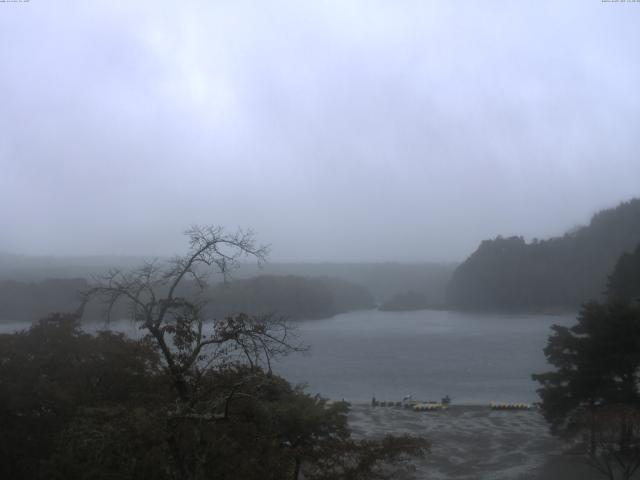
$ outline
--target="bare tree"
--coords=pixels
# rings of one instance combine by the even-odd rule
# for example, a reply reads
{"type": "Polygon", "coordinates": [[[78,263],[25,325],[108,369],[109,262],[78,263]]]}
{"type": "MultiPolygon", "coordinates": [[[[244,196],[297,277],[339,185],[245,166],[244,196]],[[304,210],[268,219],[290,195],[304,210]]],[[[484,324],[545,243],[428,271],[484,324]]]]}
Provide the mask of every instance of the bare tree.
{"type": "MultiPolygon", "coordinates": [[[[172,466],[167,471],[171,479],[196,480],[215,477],[219,472],[234,473],[246,466],[253,478],[273,478],[299,477],[304,462],[308,462],[316,478],[372,478],[381,462],[395,465],[406,455],[414,456],[426,453],[429,444],[424,440],[386,437],[382,442],[358,442],[351,440],[346,417],[346,403],[328,409],[325,403],[309,396],[271,372],[271,362],[274,357],[302,350],[284,319],[275,316],[257,317],[245,312],[216,319],[208,318],[205,312],[208,282],[215,273],[225,279],[244,257],[263,263],[268,248],[256,245],[251,232],[226,233],[221,227],[197,227],[188,230],[189,248],[186,254],[165,262],[153,261],[131,271],[114,270],[99,278],[85,294],[82,308],[92,300],[103,302],[108,320],[115,306],[127,305],[130,319],[143,331],[159,352],[173,392],[168,398],[164,392],[149,398],[147,416],[162,425],[153,431],[165,436],[163,443],[168,449],[172,466]],[[270,475],[273,467],[278,473],[270,475]]],[[[160,383],[166,377],[158,375],[160,383]]],[[[135,421],[135,413],[129,418],[135,421]]]]}
{"type": "Polygon", "coordinates": [[[269,247],[256,245],[252,231],[240,231],[228,233],[220,226],[194,226],[185,232],[189,240],[188,252],[164,262],[148,262],[131,271],[112,270],[107,274],[97,278],[95,283],[84,295],[83,309],[87,302],[96,299],[104,303],[108,319],[115,305],[124,302],[127,306],[132,320],[151,337],[161,353],[179,398],[184,402],[192,401],[202,375],[212,366],[246,361],[251,367],[265,367],[270,374],[272,357],[298,350],[285,319],[272,316],[258,318],[247,314],[239,314],[220,319],[206,319],[203,310],[208,301],[206,291],[211,276],[215,274],[226,280],[243,258],[253,258],[261,265],[266,259],[269,247]]]}
{"type": "Polygon", "coordinates": [[[222,227],[195,226],[185,232],[189,240],[189,249],[185,255],[175,257],[165,262],[148,262],[131,271],[113,270],[97,279],[92,287],[85,292],[81,312],[87,303],[94,299],[103,302],[108,320],[115,305],[123,302],[127,305],[130,317],[158,348],[176,394],[175,404],[166,410],[167,441],[180,479],[202,478],[211,452],[205,439],[214,424],[229,421],[230,401],[254,395],[256,385],[268,385],[271,377],[271,358],[300,350],[285,320],[276,316],[257,317],[244,313],[217,319],[207,319],[203,309],[207,303],[207,286],[212,275],[221,275],[224,281],[243,258],[253,258],[261,265],[265,260],[269,248],[256,245],[251,231],[226,232],[222,227]],[[220,380],[226,372],[235,372],[231,386],[220,380]]]}
{"type": "Polygon", "coordinates": [[[636,406],[620,405],[613,405],[602,408],[590,417],[592,437],[591,442],[594,447],[589,450],[588,457],[588,464],[604,476],[612,480],[619,478],[625,480],[631,479],[640,467],[640,411],[636,406]]]}

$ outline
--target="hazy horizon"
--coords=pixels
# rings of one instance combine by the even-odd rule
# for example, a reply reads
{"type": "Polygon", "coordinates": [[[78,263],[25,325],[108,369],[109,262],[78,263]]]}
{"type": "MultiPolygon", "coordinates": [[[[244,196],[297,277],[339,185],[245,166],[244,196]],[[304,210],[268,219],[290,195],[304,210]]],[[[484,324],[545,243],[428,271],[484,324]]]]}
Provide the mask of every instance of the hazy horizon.
{"type": "Polygon", "coordinates": [[[594,212],[640,195],[640,141],[637,114],[640,109],[640,28],[640,3],[573,0],[524,2],[353,1],[195,2],[187,4],[142,1],[132,4],[104,1],[78,3],[62,0],[55,2],[0,3],[0,49],[2,110],[0,117],[0,253],[53,256],[164,256],[184,252],[187,245],[181,233],[192,224],[213,224],[254,229],[258,242],[272,245],[271,262],[462,262],[482,240],[500,235],[548,238],[587,223],[594,212]]]}
{"type": "MultiPolygon", "coordinates": [[[[170,258],[176,255],[181,255],[186,249],[186,242],[174,252],[160,253],[147,253],[141,252],[119,253],[34,253],[14,252],[0,249],[0,255],[5,255],[16,257],[36,258],[56,260],[80,260],[85,261],[103,259],[121,259],[125,260],[156,259],[170,258]]],[[[496,234],[479,240],[478,244],[460,258],[456,259],[448,259],[434,260],[426,258],[422,259],[411,259],[397,260],[380,258],[376,259],[344,259],[340,260],[324,259],[295,259],[281,258],[273,259],[271,253],[267,257],[267,264],[385,264],[438,264],[449,265],[461,263],[474,252],[481,241],[506,235],[496,234]]],[[[573,223],[571,228],[567,228],[556,234],[545,237],[535,236],[523,237],[528,244],[534,239],[543,240],[561,236],[573,229],[587,226],[592,215],[603,209],[591,213],[583,223],[573,223]]],[[[251,265],[256,263],[247,257],[241,263],[251,265]]],[[[514,233],[507,236],[522,236],[522,234],[514,233]]],[[[618,204],[602,208],[604,209],[613,208],[618,204]]],[[[273,246],[268,244],[269,252],[271,252],[273,246]]],[[[259,235],[256,235],[256,240],[260,243],[259,235]]]]}

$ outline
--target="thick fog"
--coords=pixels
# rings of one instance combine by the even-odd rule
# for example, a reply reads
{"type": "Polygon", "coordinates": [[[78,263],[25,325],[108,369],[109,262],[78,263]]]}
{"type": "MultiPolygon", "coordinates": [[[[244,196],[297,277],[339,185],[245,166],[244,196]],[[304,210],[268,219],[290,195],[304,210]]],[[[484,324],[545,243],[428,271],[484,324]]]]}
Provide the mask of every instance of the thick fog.
{"type": "Polygon", "coordinates": [[[463,260],[483,238],[516,234],[529,238],[553,236],[589,219],[591,213],[640,194],[640,2],[560,1],[320,1],[82,2],[35,0],[0,4],[0,251],[29,254],[167,254],[185,250],[180,232],[196,222],[253,228],[262,242],[272,244],[272,260],[350,260],[463,260]]]}

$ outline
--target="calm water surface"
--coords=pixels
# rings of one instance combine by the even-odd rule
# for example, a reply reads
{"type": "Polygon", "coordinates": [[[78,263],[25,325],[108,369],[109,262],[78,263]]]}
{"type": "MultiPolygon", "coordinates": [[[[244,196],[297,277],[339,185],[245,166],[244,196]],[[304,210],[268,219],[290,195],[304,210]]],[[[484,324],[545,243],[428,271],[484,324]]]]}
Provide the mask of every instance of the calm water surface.
{"type": "Polygon", "coordinates": [[[477,314],[443,311],[394,312],[360,311],[337,316],[330,319],[298,322],[300,340],[310,346],[309,354],[290,356],[277,363],[276,371],[293,382],[307,382],[311,393],[318,392],[331,398],[368,402],[373,395],[380,400],[401,400],[403,396],[411,394],[414,399],[438,400],[448,393],[456,403],[484,403],[493,401],[537,402],[536,385],[531,379],[531,373],[546,371],[549,367],[542,351],[553,323],[567,325],[575,323],[575,314],[558,316],[540,315],[477,314]]]}
{"type": "MultiPolygon", "coordinates": [[[[294,383],[307,382],[309,393],[318,393],[331,398],[358,402],[369,401],[373,395],[380,400],[401,400],[403,396],[411,394],[415,400],[438,400],[448,393],[456,403],[485,403],[491,401],[537,402],[536,385],[531,379],[531,373],[546,371],[549,367],[542,352],[553,323],[568,325],[575,322],[575,314],[558,316],[542,315],[485,314],[425,310],[416,312],[395,312],[361,311],[344,314],[328,319],[296,322],[300,342],[310,347],[308,353],[291,355],[275,363],[274,370],[294,383]]],[[[116,322],[111,327],[134,336],[139,332],[128,322],[116,322]]],[[[25,323],[0,323],[0,331],[6,332],[28,327],[25,323]]]]}

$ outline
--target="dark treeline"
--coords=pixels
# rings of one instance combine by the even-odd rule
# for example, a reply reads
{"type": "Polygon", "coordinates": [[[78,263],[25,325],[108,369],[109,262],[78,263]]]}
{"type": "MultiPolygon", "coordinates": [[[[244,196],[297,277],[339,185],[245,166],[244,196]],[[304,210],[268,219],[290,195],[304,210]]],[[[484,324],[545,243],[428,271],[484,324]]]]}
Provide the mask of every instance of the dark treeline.
{"type": "Polygon", "coordinates": [[[484,241],[472,255],[457,268],[448,286],[448,302],[451,307],[469,309],[530,309],[575,308],[588,299],[600,299],[605,289],[608,275],[618,259],[623,253],[632,251],[640,241],[640,199],[634,199],[615,208],[602,211],[593,216],[589,225],[569,232],[560,237],[528,243],[521,237],[499,238],[484,241]]]}
{"type": "MultiPolygon", "coordinates": [[[[615,208],[596,213],[588,226],[572,230],[561,237],[527,242],[520,236],[483,241],[475,252],[459,266],[433,263],[415,264],[385,263],[271,263],[261,269],[249,264],[239,265],[230,287],[217,287],[212,290],[212,313],[218,315],[251,307],[265,312],[271,311],[294,318],[320,318],[355,309],[371,308],[374,302],[383,304],[383,309],[397,310],[440,307],[468,309],[525,310],[548,310],[558,308],[576,308],[587,298],[601,299],[608,274],[621,254],[632,251],[640,241],[640,200],[634,199],[615,208]]],[[[41,317],[50,311],[70,311],[77,303],[76,291],[87,287],[84,279],[107,271],[106,262],[113,259],[113,266],[125,269],[137,259],[131,257],[57,258],[20,257],[0,254],[0,321],[23,321],[41,317]],[[57,279],[44,279],[53,275],[57,279]]]]}
{"type": "MultiPolygon", "coordinates": [[[[293,320],[331,317],[337,314],[359,309],[369,309],[374,307],[373,298],[366,288],[338,278],[306,278],[295,276],[284,276],[264,275],[255,278],[218,283],[207,290],[206,295],[209,301],[204,312],[210,317],[223,317],[229,314],[249,311],[259,314],[274,314],[287,317],[293,320]]],[[[54,311],[75,311],[81,304],[81,292],[87,290],[89,283],[83,279],[49,279],[41,282],[0,281],[0,321],[32,321],[54,311]]],[[[86,320],[95,321],[103,320],[103,312],[89,306],[84,316],[86,320]]],[[[111,315],[114,319],[127,318],[129,313],[123,304],[117,304],[111,315]]],[[[182,295],[189,296],[194,286],[187,283],[180,291],[182,295]]]]}
{"type": "MultiPolygon", "coordinates": [[[[421,438],[399,437],[359,441],[353,439],[347,422],[348,405],[343,402],[332,403],[292,386],[285,380],[254,365],[247,365],[229,354],[216,353],[218,362],[205,368],[193,365],[181,372],[188,394],[181,394],[174,386],[176,381],[158,347],[150,337],[135,341],[113,331],[91,335],[81,331],[79,319],[73,315],[54,314],[40,321],[24,332],[0,336],[0,478],[16,480],[60,479],[129,480],[200,480],[211,479],[278,480],[283,479],[346,480],[394,478],[390,464],[404,469],[406,459],[428,452],[429,443],[421,438]]],[[[219,341],[224,344],[271,332],[264,324],[249,326],[244,315],[225,322],[219,341]]],[[[195,340],[176,331],[176,337],[191,345],[195,340]]],[[[180,351],[174,357],[184,366],[180,351]]]]}
{"type": "Polygon", "coordinates": [[[116,256],[40,256],[18,255],[0,252],[0,280],[14,280],[24,282],[38,282],[48,279],[60,279],[83,278],[88,279],[114,268],[125,269],[133,268],[145,261],[151,261],[154,257],[116,256]]]}
{"type": "Polygon", "coordinates": [[[290,275],[284,276],[264,275],[253,278],[218,284],[211,293],[212,300],[208,305],[207,310],[211,316],[223,316],[227,314],[250,311],[259,314],[268,314],[275,313],[293,319],[325,318],[352,310],[373,308],[374,304],[373,298],[366,288],[338,278],[323,277],[319,278],[307,278],[290,275]]]}
{"type": "MultiPolygon", "coordinates": [[[[381,303],[390,300],[393,296],[411,291],[426,295],[433,304],[441,304],[445,302],[447,285],[457,264],[429,262],[419,263],[397,263],[393,262],[377,263],[270,263],[265,266],[264,273],[282,275],[293,275],[309,277],[331,277],[340,278],[365,287],[370,291],[377,303],[381,303]]],[[[236,275],[237,279],[242,275],[255,276],[250,267],[244,265],[236,275]]]]}
{"type": "Polygon", "coordinates": [[[638,478],[635,474],[640,467],[640,320],[640,243],[632,253],[625,253],[620,257],[608,279],[605,293],[600,301],[592,300],[582,305],[575,324],[571,326],[553,325],[544,353],[554,370],[532,376],[540,385],[538,392],[541,398],[540,410],[550,425],[553,434],[570,441],[572,454],[583,454],[588,464],[603,476],[612,480],[638,478]]]}
{"type": "Polygon", "coordinates": [[[395,295],[389,300],[383,303],[378,309],[382,311],[409,311],[420,310],[430,308],[437,308],[438,306],[430,303],[426,295],[411,291],[409,291],[404,293],[395,295]]]}
{"type": "Polygon", "coordinates": [[[640,243],[632,253],[626,252],[621,256],[608,280],[607,292],[608,298],[611,302],[626,303],[640,302],[640,243]]]}
{"type": "Polygon", "coordinates": [[[10,280],[0,281],[0,321],[32,321],[45,317],[49,312],[70,311],[75,311],[81,304],[80,292],[88,288],[88,282],[81,278],[71,278],[69,279],[49,279],[37,282],[23,282],[10,280]]]}
{"type": "MultiPolygon", "coordinates": [[[[341,278],[350,282],[366,287],[378,303],[389,300],[395,295],[411,291],[427,295],[431,302],[438,304],[444,303],[446,294],[446,286],[456,265],[432,262],[418,263],[375,263],[322,263],[270,262],[259,268],[253,264],[243,263],[234,273],[233,278],[237,280],[248,279],[263,275],[273,275],[282,276],[291,275],[310,278],[326,277],[341,278]]],[[[97,275],[103,274],[112,268],[128,269],[153,258],[121,257],[106,256],[102,257],[34,257],[4,254],[0,253],[0,280],[14,280],[22,282],[39,282],[46,279],[57,278],[65,279],[78,278],[89,279],[97,275]]]]}

